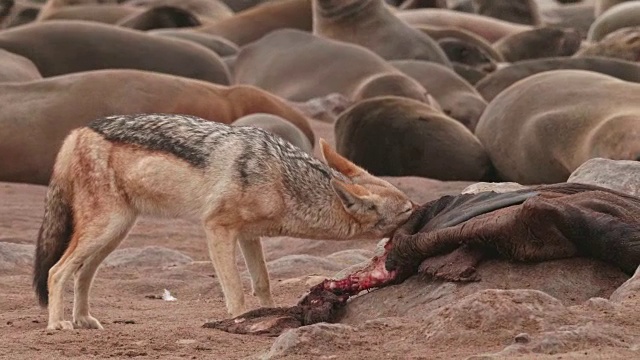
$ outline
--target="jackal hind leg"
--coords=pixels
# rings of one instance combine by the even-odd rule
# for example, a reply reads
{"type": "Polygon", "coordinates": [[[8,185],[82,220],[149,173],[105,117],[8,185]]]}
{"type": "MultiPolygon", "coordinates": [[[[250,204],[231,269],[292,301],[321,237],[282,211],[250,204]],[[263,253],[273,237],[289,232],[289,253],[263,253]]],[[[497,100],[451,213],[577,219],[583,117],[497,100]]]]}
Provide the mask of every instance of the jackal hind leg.
{"type": "Polygon", "coordinates": [[[253,295],[257,297],[262,307],[273,307],[274,303],[272,296],[268,271],[263,252],[262,244],[259,237],[255,236],[239,236],[239,242],[247,268],[252,280],[252,289],[253,295]]]}
{"type": "Polygon", "coordinates": [[[79,206],[74,210],[76,214],[82,214],[75,217],[74,232],[67,249],[60,260],[50,269],[48,281],[49,293],[49,318],[48,329],[102,328],[99,322],[89,315],[88,297],[92,279],[98,266],[102,260],[124,237],[133,224],[135,217],[132,213],[128,213],[122,209],[107,209],[94,203],[92,209],[83,209],[79,206]],[[64,285],[72,274],[75,278],[74,285],[74,307],[73,314],[74,322],[64,321],[64,306],[63,299],[64,285]]]}
{"type": "Polygon", "coordinates": [[[245,302],[242,284],[240,274],[236,264],[236,257],[237,231],[217,224],[211,220],[205,221],[205,228],[209,253],[218,279],[223,292],[227,309],[230,315],[234,317],[245,312],[245,302]]]}
{"type": "Polygon", "coordinates": [[[81,262],[81,265],[75,273],[74,293],[73,323],[75,328],[102,329],[102,326],[99,321],[90,315],[89,308],[89,294],[93,279],[102,261],[112,252],[113,252],[126,236],[135,222],[136,218],[136,214],[130,209],[121,208],[109,214],[108,218],[103,226],[103,232],[94,238],[96,243],[96,247],[86,251],[87,257],[81,262]]]}

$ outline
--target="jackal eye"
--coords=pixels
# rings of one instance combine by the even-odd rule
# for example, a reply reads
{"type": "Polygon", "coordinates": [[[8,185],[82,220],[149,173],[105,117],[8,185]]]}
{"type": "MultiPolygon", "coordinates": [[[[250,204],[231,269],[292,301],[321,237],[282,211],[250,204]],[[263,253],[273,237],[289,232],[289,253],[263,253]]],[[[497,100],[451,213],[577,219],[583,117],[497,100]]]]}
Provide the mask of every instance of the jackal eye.
{"type": "Polygon", "coordinates": [[[377,206],[375,204],[371,204],[367,209],[369,211],[375,211],[377,210],[377,206]]]}

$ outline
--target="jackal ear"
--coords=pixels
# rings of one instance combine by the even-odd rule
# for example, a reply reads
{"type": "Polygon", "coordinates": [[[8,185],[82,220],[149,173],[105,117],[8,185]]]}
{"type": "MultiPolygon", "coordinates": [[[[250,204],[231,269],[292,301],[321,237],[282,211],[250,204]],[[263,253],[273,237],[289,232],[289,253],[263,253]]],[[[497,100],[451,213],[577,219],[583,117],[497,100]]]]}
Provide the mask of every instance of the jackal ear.
{"type": "Polygon", "coordinates": [[[367,174],[367,172],[339,154],[322,138],[320,138],[319,143],[321,148],[321,152],[324,160],[327,165],[343,174],[350,178],[358,177],[356,176],[367,174]]]}
{"type": "Polygon", "coordinates": [[[365,197],[371,193],[367,189],[360,185],[354,184],[348,184],[336,179],[332,179],[330,182],[333,189],[342,203],[345,209],[350,212],[354,212],[364,207],[368,208],[369,201],[365,197]]]}

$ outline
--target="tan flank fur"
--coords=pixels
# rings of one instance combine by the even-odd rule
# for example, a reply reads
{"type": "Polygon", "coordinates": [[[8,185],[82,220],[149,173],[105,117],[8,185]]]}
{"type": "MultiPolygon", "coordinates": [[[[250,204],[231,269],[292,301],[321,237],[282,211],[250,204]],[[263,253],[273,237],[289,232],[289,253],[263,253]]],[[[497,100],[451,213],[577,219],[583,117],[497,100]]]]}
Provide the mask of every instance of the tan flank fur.
{"type": "Polygon", "coordinates": [[[42,304],[49,307],[48,329],[103,328],[89,312],[89,290],[99,264],[123,241],[139,215],[178,217],[200,221],[205,229],[210,256],[225,297],[228,312],[234,317],[246,311],[240,275],[235,262],[236,248],[239,244],[252,280],[253,292],[262,306],[273,306],[269,277],[259,236],[286,236],[323,239],[377,239],[387,236],[408,218],[415,206],[401,191],[350,162],[331,149],[324,140],[319,141],[325,164],[280,138],[255,127],[231,126],[182,115],[149,114],[115,116],[99,119],[70,133],[58,153],[47,195],[44,218],[37,244],[34,278],[34,286],[42,304]],[[64,320],[63,285],[73,274],[74,278],[73,322],[64,320]]]}

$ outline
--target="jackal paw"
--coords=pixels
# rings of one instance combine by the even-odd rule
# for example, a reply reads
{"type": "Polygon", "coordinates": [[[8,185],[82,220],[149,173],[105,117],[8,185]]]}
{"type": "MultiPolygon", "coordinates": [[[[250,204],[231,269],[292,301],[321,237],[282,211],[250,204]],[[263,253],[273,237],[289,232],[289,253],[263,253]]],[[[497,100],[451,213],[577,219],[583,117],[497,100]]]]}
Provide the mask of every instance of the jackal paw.
{"type": "Polygon", "coordinates": [[[87,316],[77,317],[74,321],[74,327],[77,329],[98,329],[102,330],[104,328],[103,327],[99,321],[95,318],[89,315],[87,316]]]}
{"type": "Polygon", "coordinates": [[[73,324],[69,321],[65,321],[61,320],[62,321],[51,322],[48,324],[47,329],[50,330],[70,330],[74,329],[74,328],[73,324]]]}

